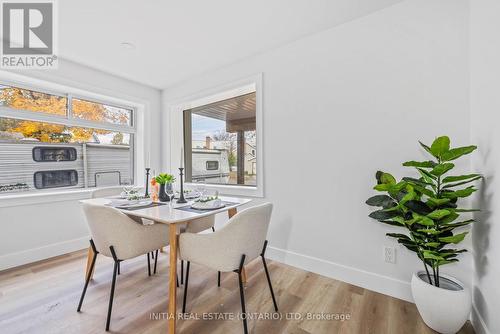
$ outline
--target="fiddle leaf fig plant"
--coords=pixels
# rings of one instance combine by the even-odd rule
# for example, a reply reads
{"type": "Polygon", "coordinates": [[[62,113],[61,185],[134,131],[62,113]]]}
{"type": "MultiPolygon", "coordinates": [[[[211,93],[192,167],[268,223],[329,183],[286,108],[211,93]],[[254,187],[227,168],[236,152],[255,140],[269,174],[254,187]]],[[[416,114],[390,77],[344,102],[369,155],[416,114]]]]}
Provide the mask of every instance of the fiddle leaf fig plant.
{"type": "Polygon", "coordinates": [[[409,250],[415,253],[423,263],[430,284],[439,287],[440,277],[439,270],[441,266],[458,261],[458,255],[467,251],[456,246],[466,237],[467,231],[456,232],[460,229],[474,222],[474,220],[460,218],[464,213],[478,210],[459,208],[460,199],[468,197],[474,193],[476,189],[473,183],[481,178],[481,174],[452,175],[452,171],[455,165],[452,161],[473,152],[477,147],[473,146],[450,148],[450,139],[446,136],[442,136],[435,139],[431,146],[418,142],[430,156],[427,161],[404,161],[403,166],[410,167],[415,170],[414,176],[403,177],[399,182],[391,174],[380,171],[376,173],[376,184],[374,189],[382,193],[369,198],[366,202],[369,206],[379,207],[368,216],[380,222],[403,228],[407,233],[387,233],[386,235],[395,239],[409,250]]]}

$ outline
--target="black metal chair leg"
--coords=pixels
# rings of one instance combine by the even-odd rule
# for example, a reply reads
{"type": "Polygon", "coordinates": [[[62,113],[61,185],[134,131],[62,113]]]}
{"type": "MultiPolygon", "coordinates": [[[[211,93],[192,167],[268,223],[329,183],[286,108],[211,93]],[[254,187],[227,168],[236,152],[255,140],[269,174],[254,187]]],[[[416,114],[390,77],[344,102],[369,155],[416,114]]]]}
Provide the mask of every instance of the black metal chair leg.
{"type": "Polygon", "coordinates": [[[115,288],[117,273],[120,260],[119,261],[114,250],[113,246],[109,246],[114,260],[115,261],[114,266],[113,275],[110,294],[108,309],[107,319],[106,324],[106,331],[109,331],[111,316],[115,288]]]}
{"type": "Polygon", "coordinates": [[[265,258],[262,255],[262,260],[264,267],[268,283],[272,298],[274,306],[276,312],[278,312],[278,306],[275,297],[271,281],[265,258]]]}
{"type": "Polygon", "coordinates": [[[147,256],[148,273],[148,276],[151,276],[151,272],[150,261],[150,253],[148,253],[147,256]]]}
{"type": "Polygon", "coordinates": [[[186,275],[186,279],[184,283],[184,293],[183,300],[182,313],[186,313],[186,302],[188,287],[188,283],[190,267],[190,261],[187,261],[186,275]]]}
{"type": "Polygon", "coordinates": [[[97,251],[95,249],[95,245],[94,247],[93,243],[91,239],[91,245],[93,249],[93,255],[94,253],[91,263],[91,265],[88,272],[85,282],[81,297],[78,305],[77,312],[80,312],[81,308],[88,286],[95,264],[97,255],[97,251]]]}
{"type": "Polygon", "coordinates": [[[116,279],[117,274],[118,262],[115,262],[114,267],[112,282],[110,296],[108,308],[108,311],[106,325],[106,331],[109,331],[111,314],[112,310],[112,309],[114,294],[116,279]]]}
{"type": "Polygon", "coordinates": [[[181,276],[180,283],[183,284],[184,284],[184,260],[181,260],[181,268],[180,266],[181,276]]]}
{"type": "Polygon", "coordinates": [[[120,275],[120,263],[118,263],[118,270],[117,274],[120,275]]]}
{"type": "Polygon", "coordinates": [[[221,273],[222,272],[218,271],[218,287],[222,286],[221,285],[220,283],[221,281],[221,273]]]}
{"type": "Polygon", "coordinates": [[[271,294],[274,306],[276,312],[278,312],[278,308],[274,293],[273,289],[272,284],[266,262],[265,257],[264,257],[268,242],[269,241],[265,240],[263,248],[261,255],[262,260],[266,275],[266,276],[271,294]]]}
{"type": "Polygon", "coordinates": [[[240,266],[238,272],[239,287],[240,291],[240,295],[242,311],[242,318],[244,329],[244,334],[248,334],[247,321],[246,316],[245,301],[244,294],[244,290],[242,278],[242,270],[244,263],[245,259],[245,255],[242,255],[242,260],[241,258],[240,266]]]}
{"type": "Polygon", "coordinates": [[[212,228],[211,228],[214,233],[215,231],[215,227],[213,225],[212,228]]]}
{"type": "Polygon", "coordinates": [[[158,254],[158,250],[156,250],[154,258],[155,260],[154,265],[154,269],[153,273],[156,274],[157,270],[157,266],[158,254]]]}

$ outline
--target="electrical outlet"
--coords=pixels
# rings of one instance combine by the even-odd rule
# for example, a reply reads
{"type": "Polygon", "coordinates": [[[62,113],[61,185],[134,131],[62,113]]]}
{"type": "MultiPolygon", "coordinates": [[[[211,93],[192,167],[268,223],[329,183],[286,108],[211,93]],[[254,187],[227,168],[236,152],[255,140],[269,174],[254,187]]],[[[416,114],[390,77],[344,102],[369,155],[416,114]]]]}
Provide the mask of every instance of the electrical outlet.
{"type": "Polygon", "coordinates": [[[394,247],[390,247],[384,246],[384,259],[386,263],[392,263],[392,264],[396,263],[396,250],[394,247]]]}

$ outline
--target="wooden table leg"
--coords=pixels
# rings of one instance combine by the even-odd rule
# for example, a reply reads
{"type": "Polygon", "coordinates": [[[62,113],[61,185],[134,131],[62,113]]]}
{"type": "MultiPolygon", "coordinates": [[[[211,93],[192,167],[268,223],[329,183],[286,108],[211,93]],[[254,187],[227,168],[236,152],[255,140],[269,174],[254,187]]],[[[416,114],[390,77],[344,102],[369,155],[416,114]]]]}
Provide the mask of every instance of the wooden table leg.
{"type": "MultiPolygon", "coordinates": [[[[92,261],[94,254],[92,247],[89,246],[88,250],[86,267],[84,279],[88,276],[90,269],[92,261]]],[[[90,279],[92,279],[95,267],[95,265],[90,274],[90,279]]]]}
{"type": "MultiPolygon", "coordinates": [[[[237,213],[237,209],[236,208],[232,208],[228,210],[228,214],[229,218],[231,218],[237,213]]],[[[247,282],[247,277],[246,272],[244,266],[242,269],[242,281],[245,285],[247,282]]]]}
{"type": "Polygon", "coordinates": [[[232,208],[227,211],[228,213],[229,218],[231,218],[237,213],[237,209],[236,208],[232,208]]]}
{"type": "Polygon", "coordinates": [[[168,322],[169,334],[174,334],[176,329],[176,319],[177,315],[176,308],[176,298],[177,288],[176,284],[177,272],[177,240],[178,242],[177,233],[177,228],[176,224],[170,224],[169,227],[170,251],[170,268],[169,287],[169,291],[168,322]]]}

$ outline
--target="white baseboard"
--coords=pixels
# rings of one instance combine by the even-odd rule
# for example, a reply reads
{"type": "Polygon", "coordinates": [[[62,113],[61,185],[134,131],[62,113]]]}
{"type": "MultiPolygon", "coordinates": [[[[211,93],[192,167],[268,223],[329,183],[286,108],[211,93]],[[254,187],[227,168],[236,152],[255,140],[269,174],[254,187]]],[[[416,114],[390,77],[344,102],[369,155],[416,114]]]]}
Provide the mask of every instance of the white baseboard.
{"type": "Polygon", "coordinates": [[[471,317],[471,321],[475,331],[478,334],[490,334],[490,332],[484,321],[484,320],[474,304],[473,304],[472,308],[471,317]]]}
{"type": "Polygon", "coordinates": [[[345,282],[390,296],[408,301],[413,302],[411,291],[410,282],[403,281],[386,276],[381,275],[340,264],[317,258],[270,246],[267,249],[266,256],[273,260],[305,270],[345,282]]]}
{"type": "Polygon", "coordinates": [[[70,240],[41,247],[4,255],[0,257],[0,270],[4,270],[10,268],[46,259],[52,257],[61,255],[82,249],[87,248],[89,244],[89,237],[87,236],[81,238],[70,240]]]}

